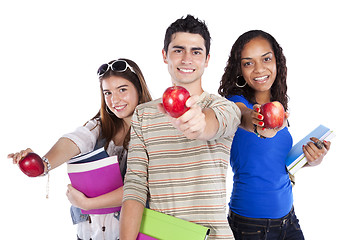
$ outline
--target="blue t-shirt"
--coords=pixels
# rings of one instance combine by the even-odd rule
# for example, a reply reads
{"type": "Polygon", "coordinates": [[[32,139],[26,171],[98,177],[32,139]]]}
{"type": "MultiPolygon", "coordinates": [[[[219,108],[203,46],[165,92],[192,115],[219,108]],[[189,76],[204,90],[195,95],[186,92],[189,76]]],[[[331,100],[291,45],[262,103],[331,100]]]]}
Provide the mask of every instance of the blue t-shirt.
{"type": "MultiPolygon", "coordinates": [[[[282,217],[289,213],[293,204],[292,186],[286,168],[285,159],[292,146],[293,141],[287,127],[277,133],[275,137],[263,139],[258,137],[254,133],[246,131],[239,127],[234,137],[231,149],[230,162],[234,174],[233,183],[233,189],[229,205],[230,209],[237,214],[245,217],[256,218],[268,218],[273,219],[282,217]]],[[[253,104],[249,103],[244,97],[235,95],[227,98],[234,102],[241,102],[251,109],[253,108],[253,104]]]]}

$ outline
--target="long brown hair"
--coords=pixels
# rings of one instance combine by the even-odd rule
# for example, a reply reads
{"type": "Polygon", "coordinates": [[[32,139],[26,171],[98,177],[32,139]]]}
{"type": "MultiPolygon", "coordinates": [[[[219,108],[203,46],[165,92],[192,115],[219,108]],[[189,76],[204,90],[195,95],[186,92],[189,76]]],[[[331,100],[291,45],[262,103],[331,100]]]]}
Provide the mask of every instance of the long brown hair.
{"type": "MultiPolygon", "coordinates": [[[[101,107],[99,111],[93,119],[100,119],[101,134],[100,138],[105,139],[105,147],[106,149],[109,143],[115,136],[117,132],[124,128],[125,124],[124,120],[107,111],[106,109],[107,107],[104,96],[102,86],[102,80],[108,78],[112,76],[117,76],[122,77],[133,83],[137,91],[139,96],[139,100],[138,104],[144,103],[152,100],[151,96],[146,83],[143,75],[140,69],[137,64],[133,61],[125,58],[121,58],[118,60],[123,60],[127,62],[133,69],[135,72],[134,74],[129,68],[123,72],[115,72],[110,69],[103,75],[99,78],[100,82],[101,102],[101,107]]],[[[123,147],[127,149],[130,138],[130,131],[129,129],[123,143],[123,147]]],[[[114,60],[108,63],[110,64],[116,60],[114,60]]]]}
{"type": "Polygon", "coordinates": [[[245,81],[241,75],[241,57],[240,55],[244,47],[244,45],[254,38],[261,37],[268,41],[272,47],[275,55],[276,61],[277,73],[276,78],[271,88],[271,101],[279,101],[283,105],[285,110],[287,110],[288,106],[287,84],[286,82],[287,74],[286,59],[280,46],[274,37],[270,35],[270,34],[260,30],[251,30],[241,35],[233,45],[230,54],[225,71],[222,77],[218,91],[220,95],[225,97],[231,95],[243,95],[250,103],[255,104],[256,102],[254,90],[247,85],[241,89],[235,84],[242,85],[245,81]]]}

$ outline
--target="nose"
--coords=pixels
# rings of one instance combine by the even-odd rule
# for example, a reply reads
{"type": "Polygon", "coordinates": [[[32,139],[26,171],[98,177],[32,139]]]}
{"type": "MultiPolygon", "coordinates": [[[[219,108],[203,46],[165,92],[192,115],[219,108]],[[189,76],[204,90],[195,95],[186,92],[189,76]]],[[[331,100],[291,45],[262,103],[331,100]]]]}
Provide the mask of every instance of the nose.
{"type": "Polygon", "coordinates": [[[265,71],[265,68],[262,62],[259,62],[255,64],[254,72],[255,71],[257,73],[261,73],[265,71]]]}
{"type": "Polygon", "coordinates": [[[182,59],[182,64],[192,64],[192,53],[186,52],[184,52],[182,59]]]}
{"type": "Polygon", "coordinates": [[[115,105],[121,101],[121,97],[119,93],[113,93],[111,97],[111,101],[112,103],[113,104],[115,105]]]}

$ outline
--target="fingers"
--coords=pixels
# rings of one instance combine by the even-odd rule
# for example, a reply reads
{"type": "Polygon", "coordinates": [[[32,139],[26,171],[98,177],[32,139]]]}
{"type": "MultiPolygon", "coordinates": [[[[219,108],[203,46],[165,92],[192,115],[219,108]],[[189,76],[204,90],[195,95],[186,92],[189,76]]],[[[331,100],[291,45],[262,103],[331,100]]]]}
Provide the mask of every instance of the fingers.
{"type": "Polygon", "coordinates": [[[327,151],[330,150],[331,142],[330,141],[326,141],[324,140],[323,142],[325,147],[327,151]]]}
{"type": "Polygon", "coordinates": [[[159,103],[157,106],[158,109],[161,113],[166,114],[166,112],[162,103],[159,103]]]}
{"type": "Polygon", "coordinates": [[[265,117],[261,114],[260,113],[260,109],[261,105],[257,104],[254,104],[253,109],[254,111],[252,113],[252,123],[260,127],[263,127],[264,126],[264,122],[262,121],[264,118],[265,117]]]}
{"type": "Polygon", "coordinates": [[[191,96],[186,102],[186,106],[190,108],[195,105],[198,101],[199,100],[199,96],[195,95],[193,96],[191,96]]]}
{"type": "Polygon", "coordinates": [[[66,195],[69,196],[70,192],[74,189],[72,185],[70,184],[68,184],[67,187],[66,195]]]}
{"type": "Polygon", "coordinates": [[[310,140],[312,140],[315,144],[316,145],[321,149],[321,147],[319,146],[325,147],[326,151],[327,150],[326,152],[330,149],[331,143],[330,141],[325,141],[325,140],[321,142],[320,140],[315,137],[311,137],[310,140]],[[319,144],[320,143],[322,144],[319,144]]]}
{"type": "MultiPolygon", "coordinates": [[[[309,142],[305,145],[303,147],[304,154],[307,160],[309,165],[314,166],[318,165],[322,162],[323,158],[327,152],[327,149],[324,142],[324,146],[323,148],[321,144],[315,144],[321,141],[313,136],[312,138],[310,138],[312,142],[309,142]],[[321,146],[321,148],[318,147],[321,146]]],[[[328,142],[327,145],[328,146],[329,146],[328,142]]]]}
{"type": "MultiPolygon", "coordinates": [[[[205,115],[202,111],[202,109],[197,103],[199,99],[199,96],[195,95],[189,98],[186,102],[186,106],[190,109],[181,116],[177,118],[172,118],[170,115],[169,118],[173,126],[183,133],[188,139],[193,139],[200,135],[204,131],[206,124],[205,115]]],[[[161,103],[157,105],[159,111],[165,114],[167,113],[161,103]]]]}
{"type": "MultiPolygon", "coordinates": [[[[186,104],[187,107],[191,108],[197,105],[198,99],[199,101],[199,96],[195,95],[193,96],[192,96],[187,100],[185,104],[186,104]]],[[[157,106],[158,109],[161,113],[166,114],[171,118],[171,116],[167,114],[167,113],[162,103],[158,103],[157,106]]]]}
{"type": "Polygon", "coordinates": [[[8,158],[12,158],[14,164],[19,164],[17,163],[29,153],[34,151],[33,150],[29,148],[26,148],[28,149],[22,150],[20,152],[8,154],[8,158]]]}
{"type": "Polygon", "coordinates": [[[205,115],[202,111],[201,107],[196,104],[191,104],[191,105],[190,109],[177,119],[172,119],[172,121],[173,125],[187,137],[191,139],[193,139],[200,135],[204,130],[206,125],[205,116],[205,115]]]}

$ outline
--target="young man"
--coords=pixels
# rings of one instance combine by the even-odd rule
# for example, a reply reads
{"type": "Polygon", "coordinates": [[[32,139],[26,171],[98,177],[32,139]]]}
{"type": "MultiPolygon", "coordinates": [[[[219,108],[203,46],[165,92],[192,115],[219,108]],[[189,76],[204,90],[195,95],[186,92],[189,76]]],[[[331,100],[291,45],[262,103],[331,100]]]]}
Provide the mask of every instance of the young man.
{"type": "Polygon", "coordinates": [[[141,224],[142,214],[147,201],[151,209],[208,227],[210,231],[209,239],[234,239],[226,218],[226,175],[232,138],[240,122],[240,111],[236,105],[221,97],[204,92],[201,81],[204,70],[208,65],[210,45],[210,35],[205,24],[189,15],[185,18],[179,19],[169,26],[166,32],[163,53],[164,62],[168,65],[168,69],[173,84],[184,87],[189,91],[191,96],[186,103],[190,109],[184,114],[176,119],[169,117],[164,111],[160,99],[138,106],[133,115],[131,141],[129,149],[127,173],[124,188],[123,204],[121,213],[120,232],[121,240],[136,239],[141,224]]]}

